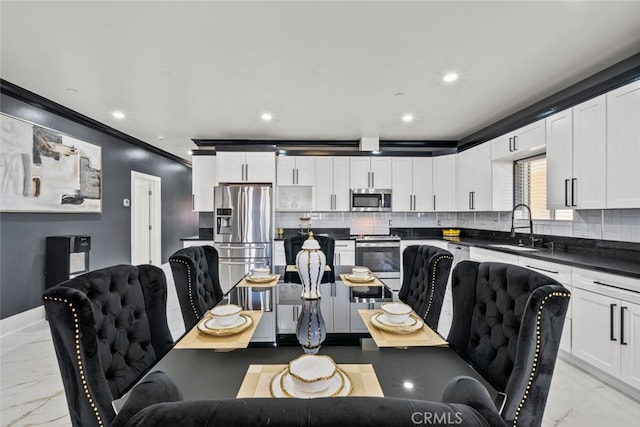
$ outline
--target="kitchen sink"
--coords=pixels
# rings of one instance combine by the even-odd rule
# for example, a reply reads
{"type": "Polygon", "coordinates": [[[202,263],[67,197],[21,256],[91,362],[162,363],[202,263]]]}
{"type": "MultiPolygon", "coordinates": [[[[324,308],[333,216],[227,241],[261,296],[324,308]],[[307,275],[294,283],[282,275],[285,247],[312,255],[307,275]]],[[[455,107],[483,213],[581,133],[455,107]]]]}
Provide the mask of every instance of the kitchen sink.
{"type": "Polygon", "coordinates": [[[529,247],[523,246],[504,244],[491,244],[487,246],[498,248],[524,252],[533,251],[538,251],[538,249],[529,247]]]}

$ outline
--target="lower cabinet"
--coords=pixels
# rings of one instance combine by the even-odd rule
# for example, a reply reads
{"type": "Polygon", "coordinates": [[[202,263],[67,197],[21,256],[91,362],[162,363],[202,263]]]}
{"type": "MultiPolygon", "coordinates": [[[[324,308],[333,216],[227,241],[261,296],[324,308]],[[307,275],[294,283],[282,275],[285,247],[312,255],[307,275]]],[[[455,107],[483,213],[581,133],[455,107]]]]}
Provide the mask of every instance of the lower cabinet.
{"type": "Polygon", "coordinates": [[[369,332],[367,328],[358,311],[358,310],[363,309],[379,309],[382,303],[349,303],[350,321],[351,326],[349,331],[352,333],[367,333],[369,332]]]}
{"type": "MultiPolygon", "coordinates": [[[[320,306],[323,318],[325,322],[327,333],[350,333],[349,290],[341,281],[334,283],[327,283],[321,284],[321,301],[320,306]]],[[[298,317],[302,311],[302,306],[299,297],[299,293],[300,285],[292,285],[280,284],[279,287],[280,294],[277,306],[277,332],[280,334],[295,334],[296,330],[298,317]],[[297,298],[291,294],[292,290],[297,293],[297,298]]]]}
{"type": "Polygon", "coordinates": [[[573,340],[572,355],[586,362],[636,388],[640,388],[640,295],[636,292],[630,292],[619,288],[640,289],[640,281],[620,276],[573,268],[573,313],[572,334],[573,340]]]}

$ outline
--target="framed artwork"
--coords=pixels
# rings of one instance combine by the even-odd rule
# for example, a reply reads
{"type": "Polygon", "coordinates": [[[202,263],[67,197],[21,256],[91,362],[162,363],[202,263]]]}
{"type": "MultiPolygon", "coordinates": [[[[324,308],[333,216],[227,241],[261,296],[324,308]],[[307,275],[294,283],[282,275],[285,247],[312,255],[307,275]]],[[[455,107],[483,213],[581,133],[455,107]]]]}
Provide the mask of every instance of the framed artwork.
{"type": "Polygon", "coordinates": [[[101,147],[35,124],[0,113],[0,212],[58,212],[91,213],[101,212],[102,180],[101,147]]]}

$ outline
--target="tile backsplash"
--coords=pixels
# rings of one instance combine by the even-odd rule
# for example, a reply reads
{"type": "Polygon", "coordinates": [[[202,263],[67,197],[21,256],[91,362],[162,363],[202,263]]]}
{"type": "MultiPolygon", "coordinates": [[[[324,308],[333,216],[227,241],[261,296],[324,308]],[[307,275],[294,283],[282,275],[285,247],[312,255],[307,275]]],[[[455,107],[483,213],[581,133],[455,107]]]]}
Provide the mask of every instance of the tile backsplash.
{"type": "MultiPolygon", "coordinates": [[[[352,234],[388,234],[390,227],[455,227],[502,231],[509,231],[511,226],[511,212],[478,212],[398,213],[311,212],[311,227],[350,227],[352,234]]],[[[534,233],[539,234],[621,241],[640,243],[640,209],[623,209],[619,210],[575,210],[573,221],[541,220],[534,220],[534,233]]],[[[297,228],[301,225],[299,218],[304,215],[299,212],[276,212],[275,226],[285,228],[297,228]]],[[[518,220],[517,225],[527,225],[527,220],[518,220]]]]}

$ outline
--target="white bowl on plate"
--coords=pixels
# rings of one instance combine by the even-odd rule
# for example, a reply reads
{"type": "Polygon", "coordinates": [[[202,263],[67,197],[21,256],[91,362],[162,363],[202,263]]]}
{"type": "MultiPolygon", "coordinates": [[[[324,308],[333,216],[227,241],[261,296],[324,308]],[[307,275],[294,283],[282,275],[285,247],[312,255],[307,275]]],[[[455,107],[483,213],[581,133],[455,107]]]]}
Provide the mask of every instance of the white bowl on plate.
{"type": "Polygon", "coordinates": [[[294,386],[305,393],[316,393],[324,391],[328,388],[337,372],[337,367],[334,361],[330,357],[321,355],[309,355],[305,354],[291,361],[288,366],[288,371],[293,381],[294,386]]]}
{"type": "Polygon", "coordinates": [[[386,318],[390,323],[395,324],[401,324],[406,321],[412,311],[411,307],[403,303],[395,302],[390,303],[382,304],[381,308],[384,313],[386,318]]]}
{"type": "Polygon", "coordinates": [[[232,325],[237,321],[239,317],[242,310],[240,306],[233,304],[227,304],[223,305],[219,305],[212,308],[210,312],[219,324],[224,327],[232,325]]]}
{"type": "Polygon", "coordinates": [[[369,276],[370,272],[369,268],[363,267],[353,267],[352,270],[352,274],[354,277],[361,278],[365,278],[369,276]]]}
{"type": "Polygon", "coordinates": [[[252,270],[252,277],[257,278],[264,278],[269,276],[270,274],[270,268],[257,267],[253,269],[252,270]]]}

